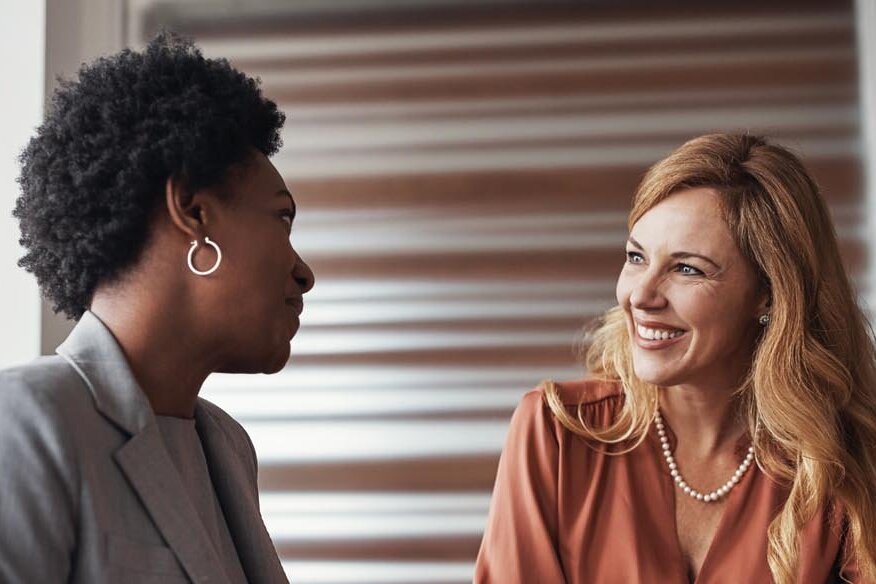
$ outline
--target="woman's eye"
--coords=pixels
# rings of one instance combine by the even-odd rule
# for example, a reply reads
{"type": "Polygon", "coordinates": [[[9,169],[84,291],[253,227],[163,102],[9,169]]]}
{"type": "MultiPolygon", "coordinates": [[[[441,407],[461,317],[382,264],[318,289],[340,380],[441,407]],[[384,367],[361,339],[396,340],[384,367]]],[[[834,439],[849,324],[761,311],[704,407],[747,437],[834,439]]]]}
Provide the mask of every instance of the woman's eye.
{"type": "Polygon", "coordinates": [[[291,211],[285,210],[281,212],[281,216],[283,220],[288,223],[290,230],[293,222],[294,216],[291,211]]]}
{"type": "Polygon", "coordinates": [[[643,256],[640,253],[628,251],[626,255],[627,262],[633,264],[641,264],[644,260],[643,256]]]}
{"type": "Polygon", "coordinates": [[[702,271],[692,266],[685,264],[678,264],[678,271],[685,275],[703,275],[702,271]]]}

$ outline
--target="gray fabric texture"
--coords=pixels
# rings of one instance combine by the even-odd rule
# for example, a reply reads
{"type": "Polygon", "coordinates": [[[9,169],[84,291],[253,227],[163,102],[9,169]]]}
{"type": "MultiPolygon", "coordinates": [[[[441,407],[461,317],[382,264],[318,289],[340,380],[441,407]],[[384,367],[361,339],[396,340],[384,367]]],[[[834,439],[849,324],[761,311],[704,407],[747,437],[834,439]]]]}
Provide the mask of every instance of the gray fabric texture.
{"type": "Polygon", "coordinates": [[[196,420],[164,416],[156,416],[157,423],[166,447],[186,489],[189,499],[194,506],[203,525],[230,581],[236,583],[246,584],[246,578],[244,574],[220,504],[215,494],[209,472],[206,459],[196,427],[196,420]]]}

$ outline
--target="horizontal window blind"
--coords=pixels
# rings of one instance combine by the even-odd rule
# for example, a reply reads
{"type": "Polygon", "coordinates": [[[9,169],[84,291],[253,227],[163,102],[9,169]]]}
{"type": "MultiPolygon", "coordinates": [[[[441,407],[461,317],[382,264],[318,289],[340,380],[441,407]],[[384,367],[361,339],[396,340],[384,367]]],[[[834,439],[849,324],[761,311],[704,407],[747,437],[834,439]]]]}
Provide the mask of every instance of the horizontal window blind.
{"type": "Polygon", "coordinates": [[[290,576],[299,584],[390,583],[458,584],[470,581],[508,418],[522,394],[543,379],[581,376],[574,348],[582,326],[613,304],[614,282],[622,263],[627,210],[644,169],[690,137],[715,130],[766,133],[801,154],[822,186],[837,224],[845,260],[857,279],[865,266],[854,21],[850,3],[718,3],[620,7],[593,3],[541,3],[443,7],[437,3],[374,3],[367,15],[336,4],[239,13],[230,2],[220,11],[172,9],[158,2],[140,4],[141,31],[160,24],[192,34],[208,55],[228,57],[239,68],[262,79],[264,90],[288,115],[283,149],[274,159],[300,206],[292,241],[318,274],[288,368],[275,376],[212,376],[204,393],[244,423],[259,451],[263,514],[290,576]]]}

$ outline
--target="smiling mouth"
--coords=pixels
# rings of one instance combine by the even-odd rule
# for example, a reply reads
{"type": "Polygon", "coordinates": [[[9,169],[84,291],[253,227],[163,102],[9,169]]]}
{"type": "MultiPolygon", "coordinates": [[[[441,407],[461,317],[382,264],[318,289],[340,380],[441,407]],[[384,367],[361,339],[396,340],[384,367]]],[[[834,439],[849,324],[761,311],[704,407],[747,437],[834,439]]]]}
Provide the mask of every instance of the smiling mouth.
{"type": "Polygon", "coordinates": [[[635,326],[638,337],[644,340],[651,341],[663,341],[677,338],[683,335],[686,331],[679,329],[652,328],[636,323],[635,326]]]}
{"type": "Polygon", "coordinates": [[[657,350],[666,348],[674,344],[688,332],[686,330],[661,327],[648,327],[634,320],[635,336],[635,344],[641,348],[648,350],[657,350]]]}

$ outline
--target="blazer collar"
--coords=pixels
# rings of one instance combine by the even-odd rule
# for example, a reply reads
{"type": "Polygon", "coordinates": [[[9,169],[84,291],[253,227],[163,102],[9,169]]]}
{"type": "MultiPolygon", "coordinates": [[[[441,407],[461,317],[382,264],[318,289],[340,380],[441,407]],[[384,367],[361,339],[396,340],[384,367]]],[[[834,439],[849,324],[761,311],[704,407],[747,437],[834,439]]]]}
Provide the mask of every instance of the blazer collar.
{"type": "Polygon", "coordinates": [[[93,396],[97,410],[131,434],[137,434],[154,421],[154,414],[148,399],[139,386],[117,341],[105,324],[93,313],[86,311],[65,341],[55,351],[72,366],[82,378],[93,396]]]}

